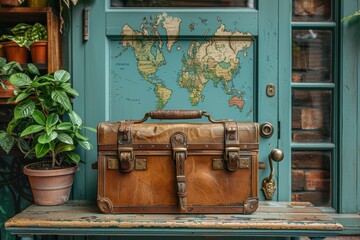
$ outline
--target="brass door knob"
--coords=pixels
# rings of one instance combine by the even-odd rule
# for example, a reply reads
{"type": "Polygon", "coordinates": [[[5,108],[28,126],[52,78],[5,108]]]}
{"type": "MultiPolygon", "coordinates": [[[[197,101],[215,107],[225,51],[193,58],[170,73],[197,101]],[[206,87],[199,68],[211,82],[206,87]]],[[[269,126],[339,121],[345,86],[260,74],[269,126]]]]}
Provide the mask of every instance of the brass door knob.
{"type": "Polygon", "coordinates": [[[276,189],[276,184],[274,178],[273,180],[274,171],[274,167],[272,161],[278,162],[282,161],[284,157],[284,153],[281,150],[277,149],[273,149],[270,153],[268,157],[271,171],[269,177],[265,177],[263,180],[262,185],[262,189],[266,199],[269,200],[271,200],[276,189]]]}

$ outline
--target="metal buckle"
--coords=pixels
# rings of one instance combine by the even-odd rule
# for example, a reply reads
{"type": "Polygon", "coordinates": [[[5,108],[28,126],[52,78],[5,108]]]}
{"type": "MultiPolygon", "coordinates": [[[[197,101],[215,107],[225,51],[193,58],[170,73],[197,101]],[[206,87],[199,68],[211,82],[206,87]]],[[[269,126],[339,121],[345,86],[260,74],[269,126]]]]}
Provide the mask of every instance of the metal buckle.
{"type": "Polygon", "coordinates": [[[240,160],[240,148],[238,147],[229,147],[225,148],[225,154],[224,158],[226,162],[227,169],[230,171],[234,171],[239,168],[240,160]],[[230,154],[235,154],[234,156],[230,156],[230,154]],[[236,158],[235,160],[234,162],[234,158],[236,158]]]}
{"type": "Polygon", "coordinates": [[[119,168],[121,172],[129,172],[133,170],[134,168],[134,164],[135,156],[133,152],[133,148],[129,147],[118,147],[118,154],[119,164],[119,168]]]}
{"type": "Polygon", "coordinates": [[[183,147],[175,147],[177,148],[173,148],[173,159],[176,159],[176,154],[179,153],[184,153],[185,157],[184,155],[184,159],[187,159],[187,148],[183,147]]]}

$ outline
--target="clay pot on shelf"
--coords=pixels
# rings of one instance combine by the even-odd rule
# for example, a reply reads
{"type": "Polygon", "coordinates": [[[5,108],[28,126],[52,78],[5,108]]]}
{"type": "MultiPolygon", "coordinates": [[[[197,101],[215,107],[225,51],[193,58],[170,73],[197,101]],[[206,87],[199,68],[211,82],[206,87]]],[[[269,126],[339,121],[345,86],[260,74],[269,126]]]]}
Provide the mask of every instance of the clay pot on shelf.
{"type": "Polygon", "coordinates": [[[28,53],[28,49],[25,47],[20,47],[17,43],[10,41],[11,42],[6,42],[2,43],[2,45],[4,49],[6,57],[8,62],[15,61],[20,63],[21,64],[27,63],[28,53]]]}
{"type": "Polygon", "coordinates": [[[78,170],[78,166],[75,166],[67,168],[51,170],[47,169],[40,170],[34,165],[38,165],[42,163],[32,163],[24,166],[24,174],[28,176],[32,191],[35,204],[45,206],[50,206],[59,205],[67,202],[69,198],[74,179],[75,174],[78,170]]]}
{"type": "Polygon", "coordinates": [[[0,5],[3,6],[18,6],[21,4],[17,1],[19,0],[0,0],[0,5]]]}
{"type": "Polygon", "coordinates": [[[4,49],[1,43],[0,44],[0,57],[6,58],[4,57],[6,57],[5,54],[4,49]]]}
{"type": "Polygon", "coordinates": [[[35,42],[30,45],[30,50],[33,64],[34,63],[47,64],[47,48],[48,42],[46,41],[38,41],[36,42],[35,42]]]}
{"type": "Polygon", "coordinates": [[[14,96],[14,92],[16,89],[10,82],[9,80],[5,80],[1,83],[4,85],[5,85],[6,89],[4,89],[1,85],[0,88],[0,98],[10,98],[14,96]]]}

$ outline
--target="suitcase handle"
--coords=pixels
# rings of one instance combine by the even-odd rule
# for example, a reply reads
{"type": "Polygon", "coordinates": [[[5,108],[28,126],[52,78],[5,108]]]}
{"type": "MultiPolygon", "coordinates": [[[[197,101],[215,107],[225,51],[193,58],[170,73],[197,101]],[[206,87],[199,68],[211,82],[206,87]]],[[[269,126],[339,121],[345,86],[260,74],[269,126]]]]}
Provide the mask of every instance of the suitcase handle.
{"type": "Polygon", "coordinates": [[[154,110],[156,111],[151,111],[146,113],[143,119],[133,122],[136,123],[140,123],[144,122],[150,117],[151,119],[166,120],[187,119],[199,119],[203,117],[203,116],[207,117],[210,122],[215,123],[220,123],[224,122],[222,121],[213,120],[209,114],[202,110],[154,110]]]}

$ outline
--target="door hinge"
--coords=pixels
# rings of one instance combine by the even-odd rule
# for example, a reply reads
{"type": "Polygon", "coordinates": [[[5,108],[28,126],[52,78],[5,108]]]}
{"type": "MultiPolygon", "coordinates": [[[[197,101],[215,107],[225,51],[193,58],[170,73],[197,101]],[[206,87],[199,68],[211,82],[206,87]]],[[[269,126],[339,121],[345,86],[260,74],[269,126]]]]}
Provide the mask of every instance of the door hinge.
{"type": "Polygon", "coordinates": [[[83,39],[84,41],[88,41],[89,37],[89,27],[88,23],[89,19],[89,10],[90,9],[86,8],[84,9],[83,10],[83,39]]]}

